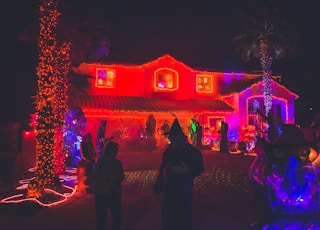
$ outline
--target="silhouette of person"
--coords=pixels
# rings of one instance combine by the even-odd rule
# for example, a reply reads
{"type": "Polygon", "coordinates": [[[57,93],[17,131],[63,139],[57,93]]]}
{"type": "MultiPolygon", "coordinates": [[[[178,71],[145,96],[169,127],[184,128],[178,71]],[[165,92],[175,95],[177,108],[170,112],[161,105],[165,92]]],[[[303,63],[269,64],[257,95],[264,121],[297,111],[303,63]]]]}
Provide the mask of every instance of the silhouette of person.
{"type": "Polygon", "coordinates": [[[156,120],[153,115],[154,114],[150,114],[148,117],[146,124],[146,131],[147,143],[149,151],[151,151],[155,149],[156,148],[155,129],[156,131],[156,120]]]}
{"type": "Polygon", "coordinates": [[[166,119],[160,129],[162,134],[161,146],[165,148],[167,147],[168,141],[168,133],[170,129],[170,127],[167,120],[166,119]]]}
{"type": "Polygon", "coordinates": [[[200,150],[202,150],[202,140],[203,132],[201,124],[198,122],[196,122],[196,134],[197,132],[196,139],[197,137],[196,143],[196,147],[200,150]]]}
{"type": "Polygon", "coordinates": [[[163,230],[188,230],[192,229],[192,195],[194,178],[204,172],[204,169],[202,157],[202,153],[196,148],[189,143],[188,144],[187,138],[183,133],[179,123],[177,119],[175,119],[168,134],[170,142],[171,142],[163,154],[161,164],[158,173],[157,179],[153,187],[153,190],[158,200],[162,199],[161,217],[162,227],[163,230]]]}
{"type": "Polygon", "coordinates": [[[87,192],[91,192],[93,184],[93,172],[97,158],[96,152],[94,148],[94,146],[92,142],[92,137],[91,133],[87,133],[83,136],[83,140],[80,143],[80,151],[82,159],[82,163],[85,167],[85,175],[86,177],[85,184],[87,188],[87,192]]]}
{"type": "Polygon", "coordinates": [[[154,114],[150,114],[148,117],[146,124],[146,133],[148,138],[154,138],[156,125],[156,121],[153,115],[154,114]]]}
{"type": "Polygon", "coordinates": [[[220,152],[224,153],[228,153],[229,152],[228,147],[228,124],[226,122],[222,121],[221,122],[221,127],[220,131],[219,131],[221,135],[220,146],[220,152]]]}
{"type": "Polygon", "coordinates": [[[103,150],[105,141],[105,137],[106,127],[107,121],[105,120],[101,120],[97,131],[96,142],[97,153],[99,158],[103,156],[103,150]]]}
{"type": "Polygon", "coordinates": [[[267,115],[267,116],[263,114],[260,110],[257,110],[258,114],[267,122],[268,126],[267,134],[268,140],[268,141],[272,143],[279,137],[282,123],[283,123],[281,119],[281,118],[276,117],[273,110],[270,110],[267,115]]]}
{"type": "Polygon", "coordinates": [[[170,129],[170,128],[167,120],[166,119],[161,127],[162,134],[164,134],[164,136],[168,136],[167,132],[168,133],[170,129]]]}
{"type": "Polygon", "coordinates": [[[122,187],[121,183],[125,178],[123,166],[121,161],[116,158],[118,152],[119,146],[117,142],[109,141],[106,145],[104,149],[104,156],[98,160],[95,170],[95,186],[94,190],[95,200],[95,207],[97,222],[97,230],[105,230],[106,226],[108,211],[110,209],[112,220],[112,229],[116,230],[120,230],[122,225],[122,187]]]}

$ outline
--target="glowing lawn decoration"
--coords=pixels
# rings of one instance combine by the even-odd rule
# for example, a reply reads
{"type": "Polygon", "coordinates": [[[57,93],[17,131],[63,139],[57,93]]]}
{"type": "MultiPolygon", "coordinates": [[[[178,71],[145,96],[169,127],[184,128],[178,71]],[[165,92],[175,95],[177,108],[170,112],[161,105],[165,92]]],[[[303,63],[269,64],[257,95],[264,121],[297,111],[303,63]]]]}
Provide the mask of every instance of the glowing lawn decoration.
{"type": "MultiPolygon", "coordinates": [[[[59,192],[52,189],[46,188],[44,189],[43,193],[46,194],[50,194],[55,196],[56,197],[56,201],[54,201],[46,203],[41,201],[41,196],[37,197],[38,196],[30,197],[26,196],[25,194],[21,193],[5,198],[0,201],[0,203],[14,203],[12,204],[19,203],[29,201],[37,203],[42,206],[44,207],[48,207],[57,205],[62,203],[66,201],[76,193],[77,189],[76,181],[77,183],[76,169],[67,169],[66,171],[66,175],[60,175],[59,180],[60,178],[60,181],[66,183],[61,186],[68,192],[59,192]],[[65,184],[70,184],[70,186],[69,186],[65,184]]],[[[27,190],[30,184],[30,182],[34,181],[35,177],[30,177],[32,178],[20,180],[19,183],[22,184],[15,189],[19,191],[27,190]]],[[[32,168],[28,170],[31,172],[35,172],[35,168],[32,168]]]]}
{"type": "Polygon", "coordinates": [[[56,194],[54,195],[62,197],[58,200],[58,201],[50,203],[44,203],[39,200],[39,199],[32,197],[28,198],[24,198],[24,194],[13,195],[13,196],[5,198],[2,201],[1,199],[1,203],[19,203],[27,201],[32,201],[37,203],[42,206],[47,207],[54,206],[64,202],[70,197],[74,195],[76,191],[76,187],[74,188],[66,186],[63,187],[69,188],[72,192],[70,193],[65,193],[63,194],[55,191],[51,189],[44,189],[44,192],[56,194]]]}

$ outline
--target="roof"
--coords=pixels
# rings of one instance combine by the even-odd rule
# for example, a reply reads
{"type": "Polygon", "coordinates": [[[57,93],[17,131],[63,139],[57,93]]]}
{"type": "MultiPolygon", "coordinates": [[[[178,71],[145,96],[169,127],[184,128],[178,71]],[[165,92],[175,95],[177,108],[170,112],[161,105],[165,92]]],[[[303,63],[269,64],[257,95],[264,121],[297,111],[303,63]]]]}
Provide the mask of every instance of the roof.
{"type": "MultiPolygon", "coordinates": [[[[239,93],[251,87],[253,86],[251,85],[261,82],[263,82],[263,76],[257,76],[259,77],[251,78],[243,78],[232,83],[228,85],[223,89],[221,90],[221,94],[224,95],[226,95],[234,93],[239,93]]],[[[299,98],[299,96],[293,92],[291,91],[283,85],[280,84],[277,79],[278,79],[276,76],[274,77],[272,77],[272,81],[282,87],[290,93],[296,97],[294,98],[299,98]]]]}
{"type": "Polygon", "coordinates": [[[80,96],[80,102],[79,106],[84,108],[107,109],[117,111],[144,111],[148,112],[181,111],[191,111],[195,112],[212,111],[216,112],[220,111],[225,112],[233,112],[234,110],[232,107],[222,100],[195,99],[183,100],[171,100],[148,98],[139,97],[123,96],[116,96],[94,95],[89,95],[85,96],[80,96]]]}
{"type": "Polygon", "coordinates": [[[238,93],[250,87],[254,84],[259,82],[263,80],[263,77],[261,76],[254,78],[243,78],[232,83],[228,85],[227,86],[227,87],[220,92],[224,95],[225,95],[236,92],[238,93]]]}

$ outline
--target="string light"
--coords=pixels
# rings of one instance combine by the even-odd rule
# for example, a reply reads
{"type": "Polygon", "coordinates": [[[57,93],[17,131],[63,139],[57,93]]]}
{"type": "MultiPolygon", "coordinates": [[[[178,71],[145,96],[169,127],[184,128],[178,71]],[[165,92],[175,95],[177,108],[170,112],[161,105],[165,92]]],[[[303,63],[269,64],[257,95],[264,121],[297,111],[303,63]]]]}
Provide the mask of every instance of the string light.
{"type": "Polygon", "coordinates": [[[40,26],[38,43],[39,51],[39,63],[36,70],[38,77],[38,90],[35,98],[36,116],[36,166],[37,170],[35,178],[41,191],[43,187],[54,185],[56,181],[56,175],[62,172],[64,168],[63,139],[62,136],[63,134],[62,127],[68,99],[67,94],[68,83],[66,77],[70,67],[70,43],[64,43],[59,46],[56,37],[56,32],[59,21],[60,14],[57,9],[59,0],[42,0],[39,9],[40,14],[39,21],[40,26]]]}
{"type": "Polygon", "coordinates": [[[272,56],[270,54],[270,50],[268,42],[264,39],[263,38],[260,42],[260,60],[263,71],[264,89],[263,93],[264,97],[264,103],[266,110],[266,114],[268,114],[272,107],[272,93],[271,82],[272,72],[271,67],[273,60],[272,56]]]}

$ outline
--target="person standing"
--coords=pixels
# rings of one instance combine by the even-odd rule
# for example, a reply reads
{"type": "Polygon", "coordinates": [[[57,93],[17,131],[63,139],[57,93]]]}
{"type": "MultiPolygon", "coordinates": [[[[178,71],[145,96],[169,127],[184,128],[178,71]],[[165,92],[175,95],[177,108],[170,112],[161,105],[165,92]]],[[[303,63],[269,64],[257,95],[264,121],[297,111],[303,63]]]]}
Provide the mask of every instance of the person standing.
{"type": "Polygon", "coordinates": [[[197,136],[196,147],[200,150],[202,150],[202,143],[203,129],[202,125],[198,122],[196,122],[196,128],[197,136]]]}
{"type": "Polygon", "coordinates": [[[222,119],[221,124],[221,130],[219,131],[221,135],[220,146],[220,152],[224,153],[228,153],[229,152],[228,145],[228,124],[224,121],[222,119]]]}
{"type": "Polygon", "coordinates": [[[156,120],[153,115],[154,114],[150,114],[148,117],[146,124],[146,129],[145,127],[147,142],[147,147],[149,151],[154,151],[152,150],[156,149],[156,140],[155,136],[156,126],[156,120]]]}
{"type": "Polygon", "coordinates": [[[106,139],[105,137],[106,127],[107,121],[105,120],[101,120],[97,131],[96,142],[97,153],[99,158],[103,156],[103,150],[106,139]]]}
{"type": "Polygon", "coordinates": [[[273,110],[270,110],[267,115],[265,115],[259,110],[257,110],[257,113],[266,121],[268,126],[267,133],[268,141],[271,143],[275,142],[281,133],[281,127],[283,126],[283,122],[281,118],[277,116],[277,118],[275,115],[273,110]]]}
{"type": "Polygon", "coordinates": [[[82,166],[85,168],[84,175],[86,179],[85,180],[86,191],[89,192],[93,191],[92,190],[93,182],[93,172],[97,158],[96,152],[94,148],[94,146],[92,142],[92,137],[91,133],[87,133],[83,136],[83,140],[80,143],[80,151],[82,159],[81,160],[80,166],[82,166]]]}
{"type": "Polygon", "coordinates": [[[170,129],[170,127],[167,120],[165,120],[163,124],[160,129],[161,129],[162,136],[161,141],[161,147],[165,149],[167,147],[169,139],[168,141],[168,133],[170,129]]]}
{"type": "Polygon", "coordinates": [[[162,229],[165,230],[192,230],[192,194],[194,181],[195,177],[200,176],[204,171],[202,155],[201,151],[189,143],[186,136],[184,135],[177,119],[175,119],[168,134],[169,136],[170,144],[163,154],[161,163],[156,181],[153,187],[153,191],[157,199],[162,201],[161,215],[162,229]]]}
{"type": "Polygon", "coordinates": [[[118,143],[110,141],[105,145],[104,152],[104,156],[98,160],[95,170],[95,185],[94,189],[95,203],[95,207],[97,222],[97,230],[105,230],[106,226],[107,218],[109,209],[112,219],[112,230],[120,230],[122,225],[122,182],[125,178],[123,166],[121,161],[116,158],[118,153],[119,147],[118,143]]]}

